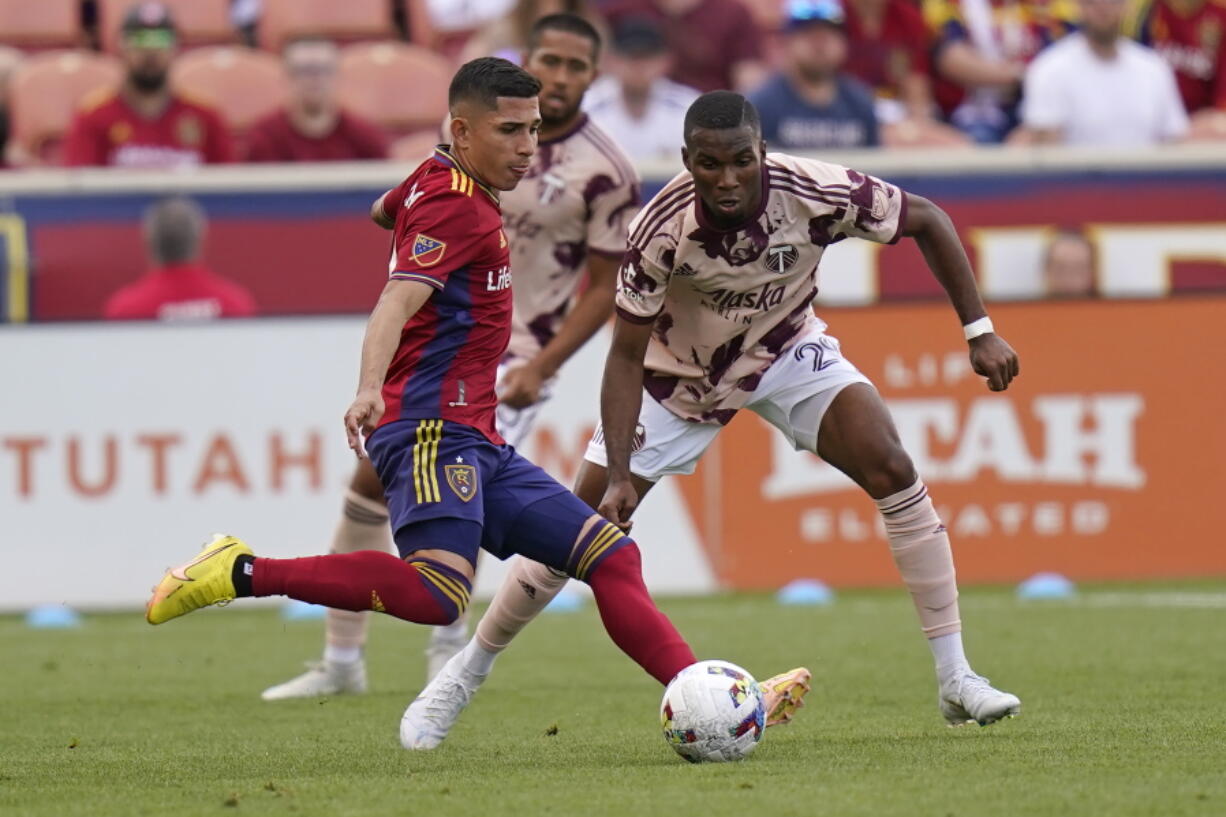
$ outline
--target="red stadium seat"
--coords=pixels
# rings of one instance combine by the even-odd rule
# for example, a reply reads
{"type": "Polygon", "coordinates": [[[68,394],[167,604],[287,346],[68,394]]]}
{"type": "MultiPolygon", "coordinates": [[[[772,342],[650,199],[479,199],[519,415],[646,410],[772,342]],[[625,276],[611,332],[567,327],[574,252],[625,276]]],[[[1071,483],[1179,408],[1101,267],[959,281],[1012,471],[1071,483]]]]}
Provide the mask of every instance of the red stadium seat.
{"type": "MultiPolygon", "coordinates": [[[[194,46],[235,42],[239,38],[230,18],[230,0],[158,0],[171,10],[183,46],[194,46]]],[[[119,28],[126,13],[131,7],[138,4],[139,0],[96,0],[98,9],[98,23],[103,49],[115,52],[119,39],[119,28]]]]}
{"type": "Polygon", "coordinates": [[[423,48],[395,42],[350,45],[343,50],[340,65],[339,91],[346,108],[361,116],[378,123],[393,133],[403,134],[418,130],[438,127],[447,114],[447,94],[453,70],[449,61],[423,48]]]}
{"type": "Polygon", "coordinates": [[[173,65],[170,79],[176,90],[216,108],[231,128],[240,132],[247,130],[255,121],[284,104],[286,92],[284,71],[280,60],[266,53],[239,46],[214,46],[194,50],[181,56],[173,65]]]}
{"type": "Polygon", "coordinates": [[[12,116],[14,147],[18,154],[17,159],[32,163],[55,161],[61,140],[70,126],[76,110],[87,96],[117,87],[123,79],[123,69],[116,58],[87,51],[57,51],[37,54],[26,60],[12,75],[10,90],[10,108],[12,116]]]}
{"type": "Polygon", "coordinates": [[[279,51],[288,40],[303,36],[321,36],[344,42],[386,38],[393,35],[390,0],[264,0],[259,26],[260,45],[267,50],[279,51]]]}
{"type": "Polygon", "coordinates": [[[83,44],[79,0],[0,0],[0,43],[26,49],[75,47],[83,44]]]}

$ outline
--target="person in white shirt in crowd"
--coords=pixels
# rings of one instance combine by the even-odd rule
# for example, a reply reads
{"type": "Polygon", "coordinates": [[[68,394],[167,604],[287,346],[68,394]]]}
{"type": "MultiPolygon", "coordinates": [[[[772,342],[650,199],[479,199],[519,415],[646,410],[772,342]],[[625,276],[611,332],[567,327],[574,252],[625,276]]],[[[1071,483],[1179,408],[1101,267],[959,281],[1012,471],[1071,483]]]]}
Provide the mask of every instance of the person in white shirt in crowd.
{"type": "Polygon", "coordinates": [[[1171,68],[1156,52],[1121,35],[1121,26],[1126,8],[1126,0],[1081,0],[1082,19],[1080,32],[1068,36],[1041,52],[1028,67],[1024,82],[1022,125],[1009,140],[1015,143],[1056,143],[1068,145],[1127,148],[1174,142],[1186,137],[1189,122],[1171,68]]]}
{"type": "Polygon", "coordinates": [[[629,18],[614,28],[611,50],[605,61],[606,73],[591,86],[585,98],[584,107],[590,117],[634,160],[674,158],[678,155],[675,134],[681,131],[686,110],[698,96],[697,90],[667,79],[671,61],[663,31],[654,21],[644,18],[629,18]]]}

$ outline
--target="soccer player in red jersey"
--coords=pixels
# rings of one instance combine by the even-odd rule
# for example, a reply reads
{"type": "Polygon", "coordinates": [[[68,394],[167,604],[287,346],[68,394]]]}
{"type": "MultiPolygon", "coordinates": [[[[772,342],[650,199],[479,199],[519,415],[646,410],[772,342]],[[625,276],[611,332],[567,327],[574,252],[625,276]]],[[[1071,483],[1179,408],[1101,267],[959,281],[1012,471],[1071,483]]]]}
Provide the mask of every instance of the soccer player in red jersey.
{"type": "Polygon", "coordinates": [[[170,198],[153,204],[145,214],[143,230],[153,268],[145,277],[114,292],[105,305],[104,316],[110,320],[194,320],[253,316],[256,310],[254,299],[245,288],[212,272],[200,261],[201,246],[207,219],[201,206],[186,198],[170,198]]]}
{"type": "Polygon", "coordinates": [[[121,55],[128,74],[118,91],[105,91],[86,101],[69,130],[64,149],[64,164],[71,166],[110,166],[167,169],[233,161],[232,145],[225,124],[213,109],[191,101],[171,91],[167,80],[177,41],[175,25],[169,10],[161,3],[145,2],[131,8],[123,21],[121,55]]]}
{"type": "MultiPolygon", "coordinates": [[[[348,610],[373,610],[423,624],[448,624],[467,607],[478,548],[501,558],[518,553],[590,584],[605,627],[616,644],[663,685],[696,660],[689,647],[647,595],[636,543],[502,441],[495,427],[495,373],[511,333],[511,273],[498,192],[513,189],[528,171],[537,142],[540,82],[514,64],[492,57],[465,63],[453,79],[449,94],[451,147],[441,148],[388,196],[398,204],[390,278],[370,318],[363,347],[358,392],[344,419],[351,448],[369,456],[384,486],[400,558],[381,551],[366,551],[293,559],[258,559],[241,539],[219,535],[189,562],[164,574],[146,608],[146,619],[153,624],[238,597],[280,595],[348,610]]],[[[771,716],[785,720],[807,687],[808,671],[799,669],[766,683],[771,716]]],[[[401,743],[411,748],[428,739],[411,720],[401,721],[401,743]]]]}

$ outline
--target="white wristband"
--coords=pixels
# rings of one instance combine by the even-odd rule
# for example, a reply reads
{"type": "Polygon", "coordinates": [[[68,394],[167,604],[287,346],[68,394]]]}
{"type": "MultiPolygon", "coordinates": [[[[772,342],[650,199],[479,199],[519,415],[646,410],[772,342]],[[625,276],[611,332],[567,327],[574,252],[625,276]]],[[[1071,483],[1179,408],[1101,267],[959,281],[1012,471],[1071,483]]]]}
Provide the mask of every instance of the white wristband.
{"type": "Polygon", "coordinates": [[[969,341],[982,335],[995,332],[990,318],[985,316],[963,326],[965,339],[969,341]]]}

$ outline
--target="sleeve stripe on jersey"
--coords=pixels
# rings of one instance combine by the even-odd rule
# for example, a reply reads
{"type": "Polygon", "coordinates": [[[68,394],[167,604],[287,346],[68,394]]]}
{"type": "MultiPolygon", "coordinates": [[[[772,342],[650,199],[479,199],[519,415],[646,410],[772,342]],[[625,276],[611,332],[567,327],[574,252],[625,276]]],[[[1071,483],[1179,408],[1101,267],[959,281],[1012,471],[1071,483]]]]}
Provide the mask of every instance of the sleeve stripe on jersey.
{"type": "Polygon", "coordinates": [[[589,120],[587,124],[580,132],[584,137],[588,139],[621,176],[620,182],[624,185],[637,183],[638,175],[622,150],[616,146],[608,136],[589,120]]]}
{"type": "Polygon", "coordinates": [[[640,325],[652,323],[657,319],[660,313],[650,316],[642,316],[628,311],[621,306],[617,306],[616,311],[618,316],[630,323],[640,325]]]}
{"type": "Polygon", "coordinates": [[[846,207],[849,203],[849,194],[824,194],[794,186],[790,183],[776,183],[771,184],[773,189],[790,193],[804,199],[815,201],[837,207],[846,207]]]}
{"type": "Polygon", "coordinates": [[[769,167],[768,174],[773,180],[789,181],[801,186],[807,187],[815,191],[829,194],[850,193],[850,184],[822,184],[809,177],[781,167],[769,167]]]}
{"type": "Polygon", "coordinates": [[[631,234],[628,239],[628,244],[637,246],[639,241],[649,237],[662,224],[692,202],[694,186],[692,181],[684,184],[676,190],[654,200],[648,204],[640,214],[640,221],[637,228],[631,234]]]}
{"type": "Polygon", "coordinates": [[[421,273],[406,271],[395,271],[389,277],[396,280],[402,280],[413,281],[427,284],[440,291],[444,288],[444,284],[436,279],[421,273]]]}

